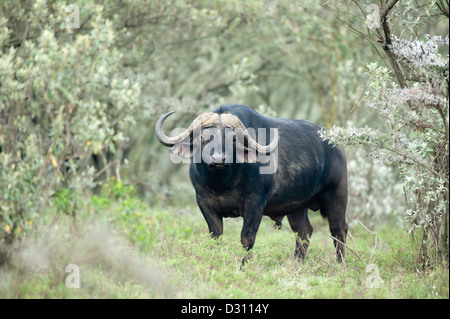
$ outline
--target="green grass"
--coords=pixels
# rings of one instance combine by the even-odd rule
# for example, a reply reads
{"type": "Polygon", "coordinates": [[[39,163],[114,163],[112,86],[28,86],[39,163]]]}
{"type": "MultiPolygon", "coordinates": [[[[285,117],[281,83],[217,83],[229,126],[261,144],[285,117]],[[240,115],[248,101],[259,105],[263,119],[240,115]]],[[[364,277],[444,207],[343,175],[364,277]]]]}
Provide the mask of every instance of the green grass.
{"type": "Polygon", "coordinates": [[[414,247],[405,231],[392,226],[383,225],[373,231],[378,234],[378,240],[372,263],[378,267],[381,280],[379,288],[368,287],[367,277],[374,274],[365,270],[373,252],[375,237],[356,222],[350,222],[350,231],[355,241],[349,238],[347,244],[355,253],[348,251],[345,263],[337,263],[326,220],[322,219],[319,214],[311,213],[310,217],[314,230],[307,259],[302,263],[293,259],[295,240],[288,223],[284,220],[282,230],[273,230],[273,221],[267,218],[263,219],[250,260],[241,268],[240,261],[244,253],[240,243],[240,232],[243,219],[224,219],[224,234],[220,240],[211,240],[207,233],[207,226],[197,207],[189,206],[182,209],[149,207],[130,195],[119,198],[92,197],[78,213],[78,227],[75,232],[71,227],[71,217],[63,214],[59,218],[40,221],[39,232],[23,241],[15,253],[10,266],[0,270],[0,297],[5,298],[449,298],[449,280],[448,269],[439,268],[424,270],[416,267],[414,247]],[[64,268],[69,264],[77,264],[80,270],[80,289],[68,289],[64,283],[68,275],[64,268]]]}

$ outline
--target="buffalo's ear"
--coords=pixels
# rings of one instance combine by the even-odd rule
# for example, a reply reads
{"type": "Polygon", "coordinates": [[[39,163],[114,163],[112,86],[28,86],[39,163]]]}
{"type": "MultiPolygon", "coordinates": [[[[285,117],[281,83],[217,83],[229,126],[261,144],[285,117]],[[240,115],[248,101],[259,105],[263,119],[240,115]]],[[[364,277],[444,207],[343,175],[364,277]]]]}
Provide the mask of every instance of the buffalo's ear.
{"type": "Polygon", "coordinates": [[[190,143],[178,143],[173,146],[170,151],[171,154],[176,154],[183,158],[187,159],[188,158],[192,158],[193,156],[193,151],[192,147],[190,143]]]}
{"type": "Polygon", "coordinates": [[[237,152],[236,156],[237,158],[237,162],[240,163],[255,163],[260,162],[260,160],[255,151],[251,150],[246,150],[243,152],[237,152]]]}

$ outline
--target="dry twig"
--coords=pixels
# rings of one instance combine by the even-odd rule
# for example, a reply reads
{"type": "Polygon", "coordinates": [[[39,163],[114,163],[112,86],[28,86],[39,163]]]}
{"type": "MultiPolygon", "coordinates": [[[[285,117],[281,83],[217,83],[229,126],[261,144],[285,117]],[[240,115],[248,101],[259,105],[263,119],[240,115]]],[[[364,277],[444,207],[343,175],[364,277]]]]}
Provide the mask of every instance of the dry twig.
{"type": "Polygon", "coordinates": [[[359,219],[355,219],[363,228],[371,234],[375,236],[375,241],[373,249],[368,263],[365,262],[359,253],[356,242],[350,232],[348,232],[349,237],[351,238],[354,244],[355,248],[355,250],[351,249],[348,245],[335,237],[331,236],[330,237],[343,245],[361,261],[365,266],[372,264],[375,252],[377,248],[378,242],[378,234],[373,232],[366,227],[359,219]]]}

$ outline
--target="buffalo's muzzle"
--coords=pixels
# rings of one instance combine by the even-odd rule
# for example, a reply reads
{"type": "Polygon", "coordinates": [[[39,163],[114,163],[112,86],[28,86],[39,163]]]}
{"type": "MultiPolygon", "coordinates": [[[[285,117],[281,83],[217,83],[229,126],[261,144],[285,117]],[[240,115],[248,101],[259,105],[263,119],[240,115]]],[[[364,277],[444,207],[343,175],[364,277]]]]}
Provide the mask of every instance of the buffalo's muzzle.
{"type": "Polygon", "coordinates": [[[224,164],[226,161],[228,157],[229,156],[225,153],[213,153],[211,156],[212,160],[212,164],[224,164]]]}
{"type": "Polygon", "coordinates": [[[208,164],[208,168],[214,170],[228,167],[231,165],[228,163],[226,163],[228,156],[226,153],[213,153],[211,156],[211,163],[208,164]]]}

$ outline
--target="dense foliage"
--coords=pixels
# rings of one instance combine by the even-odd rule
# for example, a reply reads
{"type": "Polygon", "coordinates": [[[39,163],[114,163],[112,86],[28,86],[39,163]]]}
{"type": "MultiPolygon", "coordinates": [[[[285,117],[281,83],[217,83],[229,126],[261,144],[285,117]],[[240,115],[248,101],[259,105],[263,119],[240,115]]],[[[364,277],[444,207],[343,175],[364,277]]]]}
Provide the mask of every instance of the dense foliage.
{"type": "Polygon", "coordinates": [[[9,243],[23,231],[31,228],[33,222],[45,212],[49,197],[54,197],[66,213],[75,213],[77,197],[93,186],[94,180],[101,173],[95,169],[91,159],[94,154],[101,158],[107,149],[117,163],[121,160],[121,144],[127,141],[127,128],[135,122],[133,116],[140,94],[140,86],[120,73],[122,55],[115,47],[115,34],[111,22],[103,18],[101,6],[91,6],[92,18],[87,31],[76,35],[63,23],[66,13],[62,4],[50,6],[37,2],[32,5],[13,1],[2,4],[1,31],[0,45],[3,52],[0,61],[1,82],[0,87],[0,183],[2,191],[0,195],[0,239],[9,243]],[[63,197],[67,200],[69,193],[72,204],[63,202],[63,197]]]}
{"type": "MultiPolygon", "coordinates": [[[[368,156],[393,163],[399,168],[406,199],[406,208],[403,215],[408,231],[421,247],[421,259],[424,264],[448,261],[449,245],[449,76],[448,53],[449,40],[448,33],[445,37],[425,34],[421,39],[408,40],[392,34],[390,25],[395,23],[395,18],[388,17],[409,10],[402,8],[396,10],[401,4],[393,1],[388,5],[381,4],[383,25],[378,28],[375,36],[385,53],[389,62],[387,67],[372,63],[367,64],[369,79],[364,97],[370,108],[384,120],[384,131],[371,127],[353,127],[349,128],[335,127],[329,131],[323,133],[323,137],[341,145],[357,145],[366,152],[368,156]]],[[[435,9],[448,18],[448,8],[437,5],[435,9]]],[[[410,21],[411,29],[416,22],[410,21]]],[[[361,34],[370,40],[370,35],[361,34]]]]}

